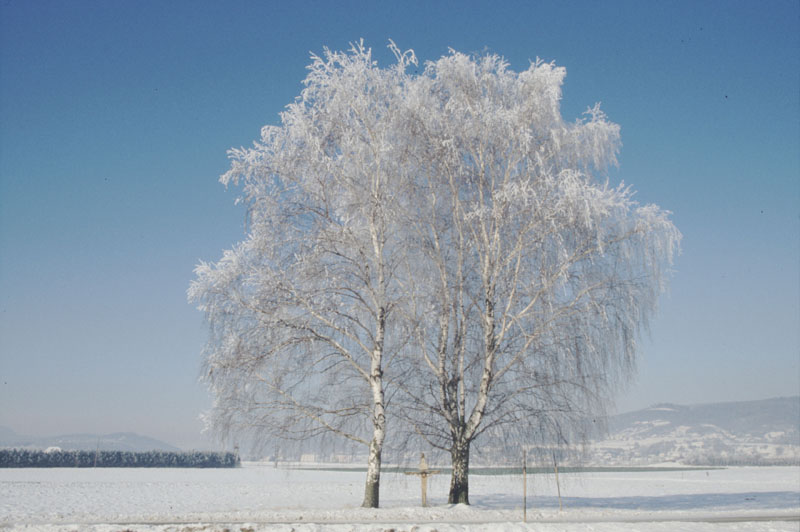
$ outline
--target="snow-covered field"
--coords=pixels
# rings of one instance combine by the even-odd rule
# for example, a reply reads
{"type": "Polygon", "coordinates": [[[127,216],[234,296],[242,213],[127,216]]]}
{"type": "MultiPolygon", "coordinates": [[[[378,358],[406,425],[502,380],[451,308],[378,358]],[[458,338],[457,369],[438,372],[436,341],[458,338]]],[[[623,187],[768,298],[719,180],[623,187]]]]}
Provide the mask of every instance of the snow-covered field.
{"type": "Polygon", "coordinates": [[[490,530],[585,531],[682,530],[703,532],[729,530],[792,531],[800,530],[800,467],[733,468],[718,470],[560,474],[564,510],[559,512],[556,482],[552,475],[528,476],[528,524],[522,523],[522,476],[470,476],[470,507],[446,505],[448,476],[433,476],[428,493],[430,508],[419,508],[420,484],[418,477],[383,473],[380,510],[358,508],[362,497],[364,473],[284,469],[252,464],[236,469],[0,469],[0,530],[90,530],[96,532],[135,530],[166,532],[225,531],[340,532],[385,531],[444,532],[490,530]]]}

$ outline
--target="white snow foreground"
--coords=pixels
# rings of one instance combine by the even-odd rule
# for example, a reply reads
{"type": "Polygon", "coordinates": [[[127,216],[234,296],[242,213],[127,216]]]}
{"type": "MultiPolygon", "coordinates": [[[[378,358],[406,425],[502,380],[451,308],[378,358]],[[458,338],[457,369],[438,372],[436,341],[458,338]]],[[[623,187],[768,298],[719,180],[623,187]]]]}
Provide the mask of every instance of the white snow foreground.
{"type": "Polygon", "coordinates": [[[400,474],[385,473],[382,477],[380,510],[359,508],[364,473],[342,471],[290,470],[247,464],[237,469],[0,469],[0,530],[117,532],[126,530],[156,532],[245,531],[346,532],[387,531],[405,532],[520,531],[668,531],[680,530],[701,532],[729,530],[797,531],[800,512],[800,467],[735,468],[712,470],[560,474],[564,509],[560,512],[553,475],[528,476],[528,523],[522,523],[522,476],[469,476],[472,506],[446,505],[448,475],[436,475],[430,479],[429,508],[419,508],[420,480],[400,474]]]}

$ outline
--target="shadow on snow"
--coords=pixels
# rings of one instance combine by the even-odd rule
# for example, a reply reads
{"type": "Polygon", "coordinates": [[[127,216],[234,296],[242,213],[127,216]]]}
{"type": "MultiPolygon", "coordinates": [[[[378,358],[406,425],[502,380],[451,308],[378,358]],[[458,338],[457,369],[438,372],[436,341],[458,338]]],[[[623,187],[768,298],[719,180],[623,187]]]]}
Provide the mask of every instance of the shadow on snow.
{"type": "MultiPolygon", "coordinates": [[[[771,508],[797,508],[800,504],[800,493],[793,491],[779,491],[775,492],[711,493],[652,496],[613,497],[562,497],[564,509],[583,509],[587,508],[629,510],[663,511],[676,510],[706,510],[735,508],[743,510],[771,508]]],[[[472,505],[476,508],[503,508],[521,506],[520,497],[505,495],[488,495],[477,498],[472,505]]],[[[537,496],[528,494],[528,509],[551,509],[559,507],[558,497],[552,496],[537,496]]]]}

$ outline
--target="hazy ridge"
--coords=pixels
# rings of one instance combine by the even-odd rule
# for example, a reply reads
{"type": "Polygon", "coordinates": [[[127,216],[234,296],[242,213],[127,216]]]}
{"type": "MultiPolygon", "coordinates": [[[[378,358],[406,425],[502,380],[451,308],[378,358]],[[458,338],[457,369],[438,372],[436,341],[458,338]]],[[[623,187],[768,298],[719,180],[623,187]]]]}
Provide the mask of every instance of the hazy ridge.
{"type": "Polygon", "coordinates": [[[33,436],[19,435],[7,427],[0,427],[0,448],[46,449],[50,447],[57,447],[63,450],[90,450],[143,452],[156,450],[163,451],[177,452],[182,450],[163,441],[129,432],[99,435],[95,434],[72,434],[52,436],[33,436]]]}
{"type": "Polygon", "coordinates": [[[736,464],[759,465],[800,464],[800,396],[753,401],[717,403],[691,405],[661,404],[645,409],[617,415],[610,418],[608,436],[595,442],[590,453],[590,462],[597,464],[622,465],[641,465],[665,462],[674,462],[695,465],[732,465],[736,464]]]}

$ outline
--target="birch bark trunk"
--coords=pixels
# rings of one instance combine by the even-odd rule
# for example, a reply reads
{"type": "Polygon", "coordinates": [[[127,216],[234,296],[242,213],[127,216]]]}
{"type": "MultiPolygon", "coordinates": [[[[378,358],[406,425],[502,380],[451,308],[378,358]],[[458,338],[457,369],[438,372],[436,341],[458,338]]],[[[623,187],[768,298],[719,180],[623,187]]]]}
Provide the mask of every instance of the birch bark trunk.
{"type": "Polygon", "coordinates": [[[373,434],[369,448],[368,465],[364,499],[362,506],[370,508],[379,508],[379,494],[381,467],[382,448],[385,437],[385,428],[384,397],[383,389],[381,383],[379,369],[377,375],[373,372],[371,380],[374,401],[373,410],[373,434]]]}
{"type": "Polygon", "coordinates": [[[370,378],[370,384],[373,400],[373,435],[369,447],[368,465],[364,499],[362,506],[370,508],[379,508],[379,496],[382,449],[386,432],[386,425],[384,395],[382,373],[382,363],[383,345],[385,330],[385,312],[382,308],[379,313],[378,328],[376,339],[376,347],[372,356],[370,378]]]}
{"type": "Polygon", "coordinates": [[[451,450],[452,471],[449,495],[448,500],[448,504],[469,504],[469,485],[468,481],[469,471],[469,452],[470,442],[457,441],[453,446],[451,450]]]}

